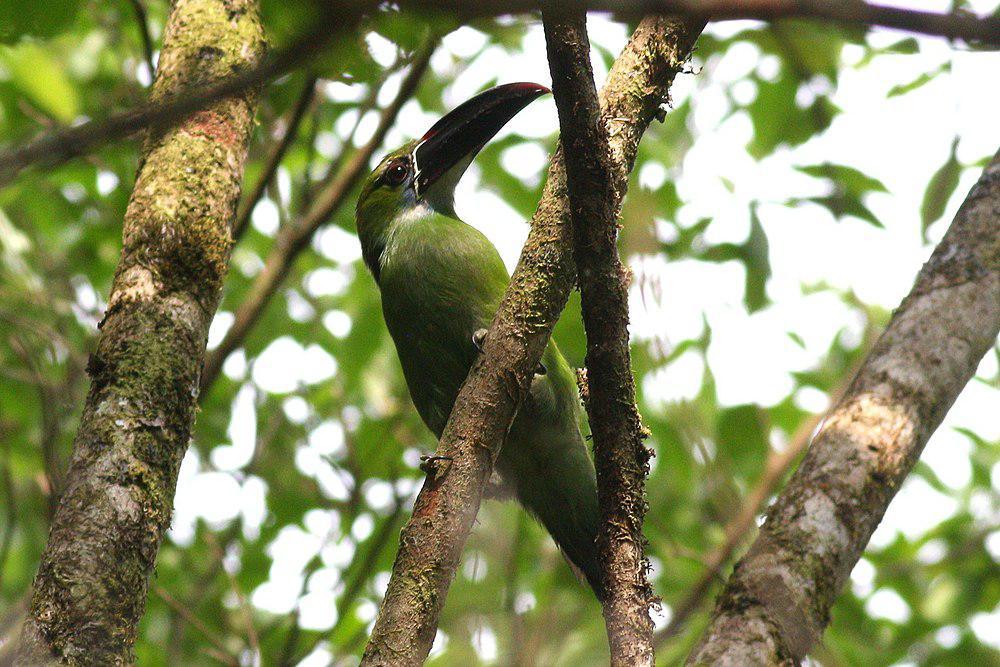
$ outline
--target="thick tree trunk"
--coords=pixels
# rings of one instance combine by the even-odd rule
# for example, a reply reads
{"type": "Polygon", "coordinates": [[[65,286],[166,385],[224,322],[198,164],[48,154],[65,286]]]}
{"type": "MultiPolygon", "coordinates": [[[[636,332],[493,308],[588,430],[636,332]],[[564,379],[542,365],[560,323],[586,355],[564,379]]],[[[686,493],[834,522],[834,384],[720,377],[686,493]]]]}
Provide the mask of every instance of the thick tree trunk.
{"type": "Polygon", "coordinates": [[[1000,333],[1000,156],[999,152],[964,202],[948,232],[918,276],[915,285],[898,309],[838,406],[828,416],[801,465],[771,509],[756,541],[738,565],[718,600],[710,625],[688,664],[735,665],[766,665],[798,663],[822,635],[832,606],[888,506],[929,438],[1000,333]]]}
{"type": "MultiPolygon", "coordinates": [[[[178,469],[190,438],[208,329],[216,309],[230,254],[230,235],[254,112],[255,94],[223,100],[148,138],[143,159],[123,223],[123,248],[97,344],[88,368],[92,381],[75,444],[67,481],[40,566],[16,664],[130,664],[137,626],[145,607],[148,580],[163,534],[169,526],[178,469]]],[[[264,38],[256,0],[175,0],[166,28],[153,95],[157,99],[189,86],[255,66],[264,52],[264,38]]]]}

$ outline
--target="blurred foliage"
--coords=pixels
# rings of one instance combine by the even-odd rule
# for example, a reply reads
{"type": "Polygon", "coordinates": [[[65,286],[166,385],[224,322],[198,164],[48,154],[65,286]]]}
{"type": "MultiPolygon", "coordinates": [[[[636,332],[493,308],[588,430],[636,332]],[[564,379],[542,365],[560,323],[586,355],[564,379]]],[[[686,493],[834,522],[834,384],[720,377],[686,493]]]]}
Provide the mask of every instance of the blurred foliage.
{"type": "MultiPolygon", "coordinates": [[[[161,549],[137,649],[141,665],[255,664],[252,651],[260,649],[260,664],[352,664],[362,648],[387,580],[398,534],[421,478],[416,463],[435,444],[412,410],[380,312],[378,292],[358,259],[351,207],[346,205],[292,267],[281,289],[203,399],[193,442],[181,476],[175,528],[161,549]],[[285,349],[287,368],[274,371],[276,346],[285,349]]],[[[117,261],[121,221],[138,163],[139,141],[117,142],[49,173],[29,171],[0,193],[0,632],[0,660],[10,648],[12,625],[35,570],[87,387],[84,370],[117,261]]],[[[750,128],[745,150],[759,161],[821,136],[841,111],[830,99],[845,71],[876,66],[882,56],[920,51],[912,37],[873,46],[862,32],[800,22],[708,32],[698,43],[691,94],[680,98],[663,124],[654,125],[643,142],[624,214],[622,249],[636,269],[633,293],[643,307],[666,300],[656,261],[689,266],[739,266],[744,277],[738,312],[767,315],[776,305],[768,288],[775,248],[759,201],[747,202],[745,237],[718,241],[712,216],[684,217],[688,194],[676,186],[688,151],[714,128],[695,122],[700,95],[729,53],[750,58],[743,74],[725,88],[725,110],[714,122],[745,116],[750,128]]],[[[637,334],[633,351],[640,403],[656,454],[650,479],[647,528],[654,583],[668,614],[704,572],[703,558],[723,541],[724,527],[760,478],[770,452],[789,440],[817,408],[801,396],[834,393],[865,350],[857,331],[833,331],[810,367],[793,374],[785,398],[766,404],[724,404],[718,394],[713,322],[705,316],[690,337],[637,334]],[[702,368],[689,395],[664,401],[658,388],[684,363],[702,368]]],[[[996,611],[1000,598],[996,543],[1000,508],[996,490],[1000,445],[968,431],[971,479],[956,491],[922,463],[914,475],[956,503],[950,518],[913,539],[902,535],[865,553],[871,578],[851,585],[833,611],[832,625],[813,657],[823,665],[997,665],[997,653],[973,631],[973,618],[996,611]],[[901,599],[906,613],[889,620],[869,603],[872,596],[887,591],[901,599]]],[[[606,660],[601,612],[538,526],[512,504],[488,503],[484,507],[447,603],[431,664],[600,665],[606,660]]],[[[15,143],[49,127],[141,102],[150,80],[132,2],[33,1],[0,3],[0,144],[15,143]]],[[[274,242],[275,226],[292,221],[371,124],[372,109],[389,99],[410,51],[427,30],[453,30],[387,11],[315,64],[322,84],[249,231],[236,247],[213,342],[227,326],[274,242]]],[[[483,74],[483,58],[518,55],[539,32],[536,20],[475,22],[458,50],[442,47],[407,114],[434,117],[446,110],[446,92],[474,73],[478,88],[519,75],[508,71],[483,74]]],[[[784,187],[784,201],[802,212],[798,224],[812,225],[825,214],[881,225],[868,200],[888,191],[883,183],[851,165],[811,161],[795,167],[815,188],[784,187]]],[[[511,133],[488,145],[476,163],[482,186],[526,219],[541,190],[541,176],[510,168],[519,149],[552,150],[556,139],[511,133]]],[[[265,88],[245,179],[254,183],[303,86],[305,72],[294,72],[265,88]]],[[[953,150],[930,180],[914,234],[942,217],[967,167],[953,150]]],[[[311,17],[300,3],[267,2],[264,9],[274,43],[286,43],[311,17]]],[[[699,636],[712,601],[704,599],[697,613],[659,653],[662,664],[678,664],[699,636]]],[[[585,343],[575,295],[554,334],[572,363],[582,365],[585,343]]],[[[802,293],[828,293],[875,332],[888,314],[830,286],[812,285],[802,293]]],[[[945,65],[893,86],[890,95],[905,96],[951,71],[945,65]]],[[[161,35],[168,3],[144,1],[154,45],[161,35]]],[[[794,346],[808,346],[794,320],[781,325],[794,346]]],[[[595,43],[595,56],[609,66],[615,51],[595,43]]]]}

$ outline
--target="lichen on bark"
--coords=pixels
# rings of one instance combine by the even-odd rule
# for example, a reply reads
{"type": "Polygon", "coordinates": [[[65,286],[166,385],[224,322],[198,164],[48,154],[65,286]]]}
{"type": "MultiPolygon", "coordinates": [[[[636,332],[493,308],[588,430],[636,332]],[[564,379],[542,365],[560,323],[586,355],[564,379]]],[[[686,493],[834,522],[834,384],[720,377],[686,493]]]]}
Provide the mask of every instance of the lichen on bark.
{"type": "MultiPolygon", "coordinates": [[[[214,103],[172,127],[152,129],[147,137],[135,186],[124,217],[122,251],[104,319],[88,368],[92,382],[76,437],[67,481],[34,584],[34,591],[15,664],[24,665],[58,663],[108,665],[131,663],[137,626],[145,606],[148,578],[170,518],[179,465],[190,440],[208,328],[216,309],[229,258],[230,234],[254,112],[255,92],[214,103]]],[[[190,85],[216,80],[259,63],[265,44],[256,0],[176,0],[168,20],[152,95],[154,100],[190,85]]]]}

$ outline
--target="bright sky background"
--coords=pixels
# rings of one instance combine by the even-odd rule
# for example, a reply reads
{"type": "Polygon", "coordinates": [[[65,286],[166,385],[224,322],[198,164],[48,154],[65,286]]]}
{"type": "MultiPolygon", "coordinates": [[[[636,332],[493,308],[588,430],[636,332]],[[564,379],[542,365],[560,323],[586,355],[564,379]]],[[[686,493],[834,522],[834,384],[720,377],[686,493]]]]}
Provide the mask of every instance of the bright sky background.
{"type": "MultiPolygon", "coordinates": [[[[696,142],[681,166],[647,166],[639,175],[640,185],[654,187],[675,177],[683,206],[677,219],[685,226],[710,216],[709,241],[744,241],[749,231],[748,201],[765,202],[758,211],[770,243],[772,306],[749,316],[743,306],[743,270],[739,265],[653,259],[633,268],[661,281],[662,299],[632,297],[633,338],[680,341],[699,334],[703,315],[714,328],[709,356],[722,403],[773,405],[791,390],[791,372],[815,366],[841,328],[860,334],[858,317],[830,292],[804,295],[801,285],[823,283],[855,292],[862,301],[890,309],[899,304],[933,246],[921,243],[918,208],[930,175],[944,162],[955,135],[959,136],[958,158],[968,165],[994,153],[1000,144],[997,88],[1000,54],[958,51],[942,39],[921,38],[919,54],[881,56],[863,69],[844,68],[832,101],[843,110],[824,134],[795,149],[780,151],[758,163],[743,148],[752,131],[749,120],[742,112],[718,124],[727,110],[723,87],[755,68],[765,77],[778,65],[749,45],[734,49],[700,76],[679,76],[672,95],[678,105],[698,86],[693,115],[696,142]],[[852,165],[884,182],[890,193],[873,195],[865,202],[886,227],[881,230],[855,218],[838,222],[818,206],[787,208],[781,203],[790,197],[824,194],[820,185],[792,167],[826,162],[852,165]],[[950,58],[953,70],[911,94],[887,99],[889,88],[933,70],[950,58]],[[788,339],[789,330],[803,338],[805,350],[788,339]],[[722,186],[722,176],[736,185],[734,193],[722,186]]],[[[255,437],[254,397],[257,390],[287,391],[334,375],[337,362],[322,349],[281,337],[255,361],[250,385],[236,396],[229,443],[219,445],[205,462],[191,448],[182,468],[171,539],[189,543],[198,517],[218,526],[241,514],[246,531],[252,535],[263,519],[266,484],[252,475],[240,482],[230,473],[248,462],[255,437]]],[[[279,614],[290,610],[300,589],[303,565],[321,548],[325,568],[310,579],[300,609],[303,626],[328,629],[335,621],[334,592],[341,571],[354,555],[351,540],[328,541],[337,515],[316,509],[307,516],[305,528],[287,527],[268,550],[275,560],[269,582],[253,592],[253,604],[279,614]]],[[[922,456],[944,482],[958,489],[970,479],[969,442],[954,427],[967,427],[988,440],[1000,439],[1000,392],[973,379],[922,456]]],[[[486,50],[446,88],[446,106],[454,106],[480,90],[499,72],[511,72],[511,79],[550,83],[540,23],[529,30],[522,53],[512,56],[496,46],[486,50]]],[[[457,211],[492,239],[512,270],[527,232],[525,221],[494,195],[479,189],[479,173],[474,164],[458,190],[457,211]]],[[[872,543],[889,544],[898,530],[913,537],[954,513],[956,501],[910,478],[890,508],[872,543]]],[[[306,289],[318,295],[344,290],[360,252],[356,238],[334,227],[321,233],[316,246],[331,264],[310,276],[306,289]]],[[[342,448],[344,424],[326,421],[311,437],[294,462],[299,469],[315,476],[330,496],[345,497],[352,482],[320,464],[320,457],[342,448]]],[[[690,351],[647,383],[646,393],[664,402],[693,397],[701,383],[702,357],[690,351]]],[[[870,613],[899,620],[910,612],[903,600],[888,590],[872,592],[873,567],[863,559],[851,577],[855,591],[867,596],[870,613]]],[[[545,98],[529,106],[504,131],[544,138],[558,129],[554,104],[545,98]]],[[[435,119],[411,100],[386,143],[391,147],[422,134],[435,119]]],[[[528,181],[538,182],[548,161],[544,148],[516,147],[503,157],[528,181]]],[[[591,40],[617,53],[627,40],[626,29],[601,17],[590,18],[591,40]]],[[[446,38],[443,47],[461,59],[477,52],[486,36],[464,27],[446,38]]],[[[932,243],[938,241],[979,172],[968,169],[942,221],[929,230],[932,243]]],[[[980,639],[1000,648],[1000,612],[978,616],[972,627],[980,639]]],[[[347,119],[318,137],[320,151],[337,152],[354,120],[347,119]]],[[[277,227],[276,205],[265,200],[254,213],[255,227],[272,232],[277,227]]],[[[364,489],[367,500],[388,510],[392,487],[380,482],[364,489]]],[[[334,335],[347,335],[351,320],[336,311],[323,319],[334,335]]],[[[797,397],[808,410],[826,409],[827,396],[812,390],[797,397]]],[[[239,379],[247,371],[245,358],[238,352],[228,360],[224,372],[239,379]]],[[[285,410],[292,420],[304,420],[309,408],[301,399],[289,398],[285,410]]],[[[218,343],[233,317],[221,312],[210,335],[210,346],[218,343]]],[[[386,65],[394,58],[390,46],[373,37],[368,43],[386,65]]],[[[354,99],[365,91],[333,83],[326,94],[354,99]]],[[[363,515],[350,530],[359,540],[372,531],[372,517],[363,515]]],[[[881,46],[899,40],[900,32],[875,31],[870,42],[881,46]]],[[[431,65],[440,75],[452,70],[448,54],[439,51],[431,65]]],[[[988,355],[979,370],[981,377],[996,377],[996,355],[988,355]]],[[[373,130],[374,116],[364,119],[354,141],[362,144],[373,130]]],[[[233,260],[239,270],[254,272],[259,265],[237,252],[233,260]]],[[[947,11],[949,2],[911,2],[905,6],[947,11]]],[[[710,27],[721,36],[741,29],[739,22],[710,27]]],[[[398,75],[385,84],[381,99],[388,99],[400,84],[398,75]]],[[[849,65],[861,58],[862,49],[848,46],[844,58],[849,65]]],[[[988,541],[995,557],[1000,561],[1000,532],[988,541]]],[[[993,12],[996,2],[975,2],[977,12],[993,12]]],[[[307,313],[305,301],[289,305],[293,316],[307,313]]],[[[599,86],[606,74],[602,61],[595,60],[599,86]]],[[[479,646],[485,659],[491,656],[489,636],[479,646]]],[[[994,492],[1000,491],[1000,470],[994,470],[994,492]]],[[[405,480],[400,491],[412,494],[414,483],[405,480]]],[[[317,665],[325,663],[323,651],[313,655],[317,665]]],[[[995,525],[1000,517],[978,517],[995,525]]]]}

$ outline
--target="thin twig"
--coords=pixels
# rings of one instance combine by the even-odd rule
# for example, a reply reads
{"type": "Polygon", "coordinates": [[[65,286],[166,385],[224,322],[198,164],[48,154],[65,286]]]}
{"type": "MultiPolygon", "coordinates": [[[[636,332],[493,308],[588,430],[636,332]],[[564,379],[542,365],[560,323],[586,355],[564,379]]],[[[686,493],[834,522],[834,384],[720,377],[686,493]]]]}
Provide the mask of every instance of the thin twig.
{"type": "Polygon", "coordinates": [[[57,443],[60,430],[58,418],[53,412],[57,405],[52,389],[52,385],[45,377],[28,347],[19,335],[14,334],[9,337],[10,347],[21,360],[33,377],[33,383],[38,393],[39,407],[41,415],[41,430],[39,442],[42,457],[48,507],[49,519],[53,516],[57,506],[62,487],[62,477],[63,465],[59,459],[57,443]]]}
{"type": "Polygon", "coordinates": [[[222,569],[226,576],[233,593],[236,597],[243,615],[247,634],[248,644],[256,657],[261,658],[260,640],[253,621],[253,609],[232,572],[224,566],[225,554],[214,533],[208,531],[206,535],[206,542],[214,553],[217,560],[224,565],[222,569]]]}
{"type": "Polygon", "coordinates": [[[377,534],[373,536],[371,545],[363,557],[357,561],[362,564],[346,585],[342,594],[336,602],[338,617],[333,627],[324,635],[319,635],[301,651],[295,651],[293,643],[290,650],[283,651],[282,659],[275,663],[281,667],[298,664],[306,657],[311,654],[326,637],[333,636],[342,625],[363,587],[380,561],[381,555],[390,544],[391,538],[398,529],[398,523],[406,500],[397,496],[392,512],[384,521],[377,534]]]}
{"type": "Polygon", "coordinates": [[[234,224],[233,233],[234,241],[239,241],[247,230],[254,209],[273,178],[283,158],[297,136],[299,126],[315,95],[317,77],[313,74],[308,74],[302,90],[289,116],[282,136],[272,147],[263,170],[255,184],[246,196],[242,198],[240,209],[234,224]]]}
{"type": "MultiPolygon", "coordinates": [[[[12,539],[18,516],[15,488],[11,471],[11,450],[10,441],[7,437],[6,427],[4,423],[0,421],[0,448],[3,454],[3,459],[0,463],[5,499],[7,506],[6,518],[3,533],[0,537],[0,584],[2,584],[6,561],[12,543],[12,539]]],[[[0,635],[2,635],[2,629],[0,629],[0,635]]]]}
{"type": "Polygon", "coordinates": [[[142,0],[130,0],[139,29],[142,42],[145,61],[148,67],[150,77],[154,76],[155,72],[154,53],[154,47],[149,28],[147,13],[142,0]]]}
{"type": "Polygon", "coordinates": [[[239,661],[221,639],[195,614],[177,600],[164,588],[154,581],[151,585],[152,590],[159,598],[179,615],[184,618],[187,623],[199,631],[225,658],[224,663],[238,667],[239,661]]]}
{"type": "MultiPolygon", "coordinates": [[[[703,559],[705,570],[681,601],[673,607],[673,614],[668,624],[655,634],[655,645],[659,647],[679,633],[688,619],[705,601],[713,583],[719,579],[723,568],[736,550],[756,527],[756,519],[777,487],[808,446],[823,417],[823,413],[816,413],[803,420],[792,435],[788,444],[784,449],[771,451],[765,464],[763,473],[742,504],[739,511],[724,527],[724,541],[703,559]]],[[[843,381],[830,393],[830,403],[834,405],[840,401],[859,367],[855,365],[845,373],[843,381]]],[[[868,349],[867,343],[861,347],[868,349]]]]}
{"type": "MultiPolygon", "coordinates": [[[[313,58],[338,32],[329,28],[329,23],[321,18],[289,46],[264,58],[259,64],[231,77],[222,79],[208,85],[185,87],[104,119],[88,121],[75,126],[44,133],[23,145],[0,152],[0,187],[9,183],[24,169],[30,166],[54,166],[84,154],[105,143],[127,137],[144,129],[154,127],[167,127],[182,120],[192,113],[219,100],[239,95],[291,70],[313,58]]],[[[331,12],[338,3],[332,2],[325,5],[331,12]]]]}

